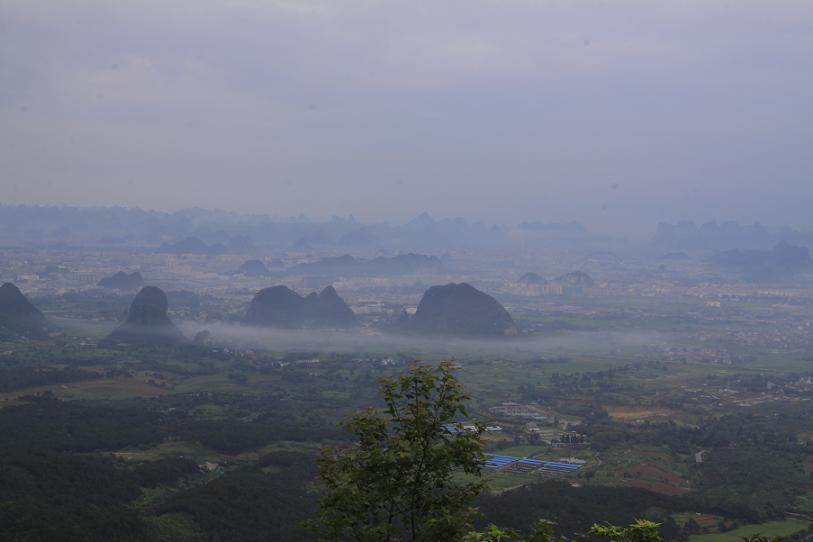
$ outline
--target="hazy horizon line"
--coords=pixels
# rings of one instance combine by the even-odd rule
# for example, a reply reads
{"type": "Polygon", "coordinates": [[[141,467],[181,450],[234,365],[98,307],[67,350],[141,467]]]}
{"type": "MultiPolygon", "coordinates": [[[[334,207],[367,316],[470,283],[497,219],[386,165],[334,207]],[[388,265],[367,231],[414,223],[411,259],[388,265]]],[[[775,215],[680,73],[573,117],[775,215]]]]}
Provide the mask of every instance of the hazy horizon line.
{"type": "MultiPolygon", "coordinates": [[[[83,205],[68,203],[43,203],[0,201],[0,209],[4,207],[21,207],[45,209],[49,208],[87,210],[103,210],[118,209],[168,215],[179,214],[188,211],[200,211],[208,213],[219,213],[248,218],[264,218],[272,221],[325,223],[338,219],[357,223],[361,226],[372,226],[379,225],[392,226],[405,225],[425,215],[436,222],[464,220],[469,225],[482,224],[492,226],[508,226],[515,227],[524,224],[565,225],[578,225],[584,228],[587,233],[597,233],[582,221],[573,218],[568,220],[518,220],[510,222],[495,220],[489,220],[460,215],[446,215],[442,216],[423,210],[415,211],[410,219],[402,221],[389,221],[367,220],[357,217],[357,212],[345,215],[333,214],[326,216],[309,214],[304,211],[294,212],[286,216],[265,212],[254,212],[218,207],[207,207],[196,205],[166,209],[151,207],[115,204],[95,205],[83,205]]],[[[684,217],[676,220],[661,219],[653,222],[653,229],[662,224],[671,224],[692,223],[699,227],[705,224],[736,224],[742,226],[760,226],[769,231],[789,229],[802,233],[813,233],[813,230],[801,228],[790,224],[772,224],[762,220],[746,221],[714,217],[705,219],[684,217]]]]}

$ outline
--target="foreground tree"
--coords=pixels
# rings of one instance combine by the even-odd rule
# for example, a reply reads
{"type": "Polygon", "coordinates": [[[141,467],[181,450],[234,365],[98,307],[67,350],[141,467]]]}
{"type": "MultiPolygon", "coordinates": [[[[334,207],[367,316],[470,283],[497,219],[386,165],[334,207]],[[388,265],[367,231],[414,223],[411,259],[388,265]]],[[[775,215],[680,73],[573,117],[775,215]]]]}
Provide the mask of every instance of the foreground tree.
{"type": "MultiPolygon", "coordinates": [[[[484,531],[469,533],[463,537],[462,542],[573,542],[565,537],[557,537],[555,533],[555,523],[545,520],[539,520],[530,535],[523,535],[512,529],[502,529],[490,524],[484,531]]],[[[623,527],[611,525],[593,525],[589,533],[590,536],[606,540],[610,542],[662,542],[659,530],[659,524],[646,520],[639,520],[627,527],[623,527]]]]}
{"type": "Polygon", "coordinates": [[[474,510],[470,504],[483,487],[481,468],[484,459],[480,439],[483,428],[477,424],[475,430],[464,431],[454,420],[466,415],[465,402],[469,399],[455,377],[453,363],[444,362],[435,367],[416,363],[400,378],[382,380],[382,392],[386,407],[382,410],[368,409],[354,413],[346,428],[357,435],[357,442],[349,447],[325,449],[319,464],[321,478],[326,488],[316,529],[324,539],[374,542],[459,540],[470,528],[474,510]]]}
{"type": "Polygon", "coordinates": [[[742,539],[743,542],[783,542],[784,537],[779,536],[769,537],[758,533],[750,536],[743,536],[742,539]]]}
{"type": "MultiPolygon", "coordinates": [[[[383,409],[366,409],[355,413],[345,427],[358,438],[351,446],[324,449],[319,463],[320,477],[326,489],[320,503],[320,517],[311,525],[323,539],[363,542],[572,542],[567,538],[556,535],[554,522],[539,520],[529,535],[491,525],[481,532],[472,530],[471,521],[475,513],[472,502],[484,487],[481,471],[484,459],[480,438],[484,428],[477,424],[473,430],[465,430],[455,420],[468,415],[464,404],[469,398],[454,375],[454,365],[448,361],[435,366],[416,363],[398,378],[382,380],[383,409]]],[[[588,535],[611,542],[662,542],[658,523],[640,520],[627,527],[595,524],[588,535]]],[[[780,542],[764,540],[747,540],[744,542],[780,542]]]]}
{"type": "Polygon", "coordinates": [[[611,542],[661,542],[662,539],[659,532],[659,528],[660,524],[646,520],[639,520],[627,527],[622,527],[611,525],[595,525],[590,529],[590,534],[603,538],[611,542]]]}

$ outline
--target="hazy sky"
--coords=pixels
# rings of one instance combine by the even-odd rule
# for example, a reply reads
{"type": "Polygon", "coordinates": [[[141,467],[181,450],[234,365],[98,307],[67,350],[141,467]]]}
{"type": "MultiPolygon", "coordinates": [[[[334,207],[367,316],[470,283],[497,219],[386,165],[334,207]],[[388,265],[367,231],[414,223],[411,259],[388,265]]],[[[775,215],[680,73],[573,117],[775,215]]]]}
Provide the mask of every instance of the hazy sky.
{"type": "Polygon", "coordinates": [[[580,220],[593,227],[653,229],[655,221],[683,218],[756,220],[813,229],[813,3],[809,0],[662,0],[622,1],[492,0],[429,1],[283,0],[132,0],[0,0],[0,201],[17,202],[123,205],[163,209],[202,206],[287,216],[303,212],[317,218],[353,213],[360,219],[400,221],[425,210],[437,216],[459,216],[505,222],[524,220],[580,220]]]}

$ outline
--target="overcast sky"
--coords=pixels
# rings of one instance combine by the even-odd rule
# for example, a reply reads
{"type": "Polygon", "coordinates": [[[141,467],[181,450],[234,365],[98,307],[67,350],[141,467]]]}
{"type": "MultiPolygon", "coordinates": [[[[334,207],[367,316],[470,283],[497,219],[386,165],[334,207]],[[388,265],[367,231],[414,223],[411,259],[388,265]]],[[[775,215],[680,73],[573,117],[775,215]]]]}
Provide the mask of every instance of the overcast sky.
{"type": "Polygon", "coordinates": [[[716,218],[813,228],[813,8],[811,0],[644,0],[640,1],[472,0],[451,1],[261,0],[72,1],[0,0],[0,201],[135,206],[166,210],[197,206],[289,216],[303,212],[315,218],[351,214],[363,220],[402,221],[420,212],[501,222],[580,220],[592,227],[622,231],[642,227],[650,234],[657,220],[716,218]]]}

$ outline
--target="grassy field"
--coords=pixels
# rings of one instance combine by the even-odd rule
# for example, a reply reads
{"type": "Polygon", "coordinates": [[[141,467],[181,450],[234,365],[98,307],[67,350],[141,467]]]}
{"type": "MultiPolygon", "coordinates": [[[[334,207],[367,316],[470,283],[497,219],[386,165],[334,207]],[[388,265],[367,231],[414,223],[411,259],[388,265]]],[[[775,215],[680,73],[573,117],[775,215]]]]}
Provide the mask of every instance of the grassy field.
{"type": "Polygon", "coordinates": [[[810,527],[810,523],[799,520],[784,520],[743,526],[725,533],[718,533],[695,535],[689,537],[689,542],[740,542],[745,537],[756,534],[760,534],[768,537],[781,536],[787,536],[810,527]]]}
{"type": "Polygon", "coordinates": [[[171,441],[162,443],[150,448],[128,448],[113,452],[116,456],[129,461],[154,461],[167,458],[183,457],[191,459],[199,463],[206,461],[228,464],[232,464],[255,461],[261,456],[270,452],[279,451],[288,451],[317,456],[322,446],[329,446],[337,444],[329,441],[321,442],[302,442],[278,441],[263,447],[234,454],[220,453],[206,447],[197,442],[183,441],[171,441]]]}
{"type": "MultiPolygon", "coordinates": [[[[809,515],[809,514],[813,513],[813,494],[807,494],[798,496],[795,504],[795,508],[801,512],[809,515]]],[[[808,465],[806,465],[807,470],[808,465]]]]}
{"type": "Polygon", "coordinates": [[[532,474],[521,474],[502,472],[489,470],[484,472],[484,479],[486,480],[488,490],[497,493],[533,482],[537,482],[541,479],[537,476],[532,474]]]}
{"type": "Polygon", "coordinates": [[[171,458],[184,457],[192,459],[198,462],[211,461],[222,459],[222,454],[218,454],[210,450],[195,442],[181,441],[164,442],[152,448],[140,449],[127,449],[116,452],[115,455],[124,459],[134,461],[153,461],[166,458],[171,458]]]}
{"type": "Polygon", "coordinates": [[[10,402],[11,405],[20,396],[50,391],[58,398],[64,400],[116,400],[137,397],[155,397],[167,394],[168,391],[135,377],[125,377],[121,378],[106,378],[60,384],[54,384],[25,388],[5,393],[0,393],[0,403],[10,402]]]}
{"type": "Polygon", "coordinates": [[[525,361],[516,361],[506,358],[496,358],[486,363],[472,362],[466,358],[460,360],[463,369],[459,375],[468,392],[474,397],[492,403],[508,400],[516,400],[521,385],[546,385],[553,373],[567,374],[579,372],[600,371],[624,365],[627,361],[619,357],[611,356],[592,356],[590,357],[575,357],[559,363],[544,363],[536,364],[525,361]]]}
{"type": "Polygon", "coordinates": [[[762,371],[789,372],[794,371],[809,371],[813,366],[813,355],[809,352],[794,352],[790,353],[761,353],[748,360],[743,366],[752,369],[762,371]]]}
{"type": "Polygon", "coordinates": [[[594,483],[632,487],[637,487],[668,495],[684,493],[689,490],[690,484],[686,461],[694,461],[693,457],[674,457],[670,451],[666,448],[642,446],[631,447],[621,446],[601,453],[602,464],[595,474],[594,483]]]}

